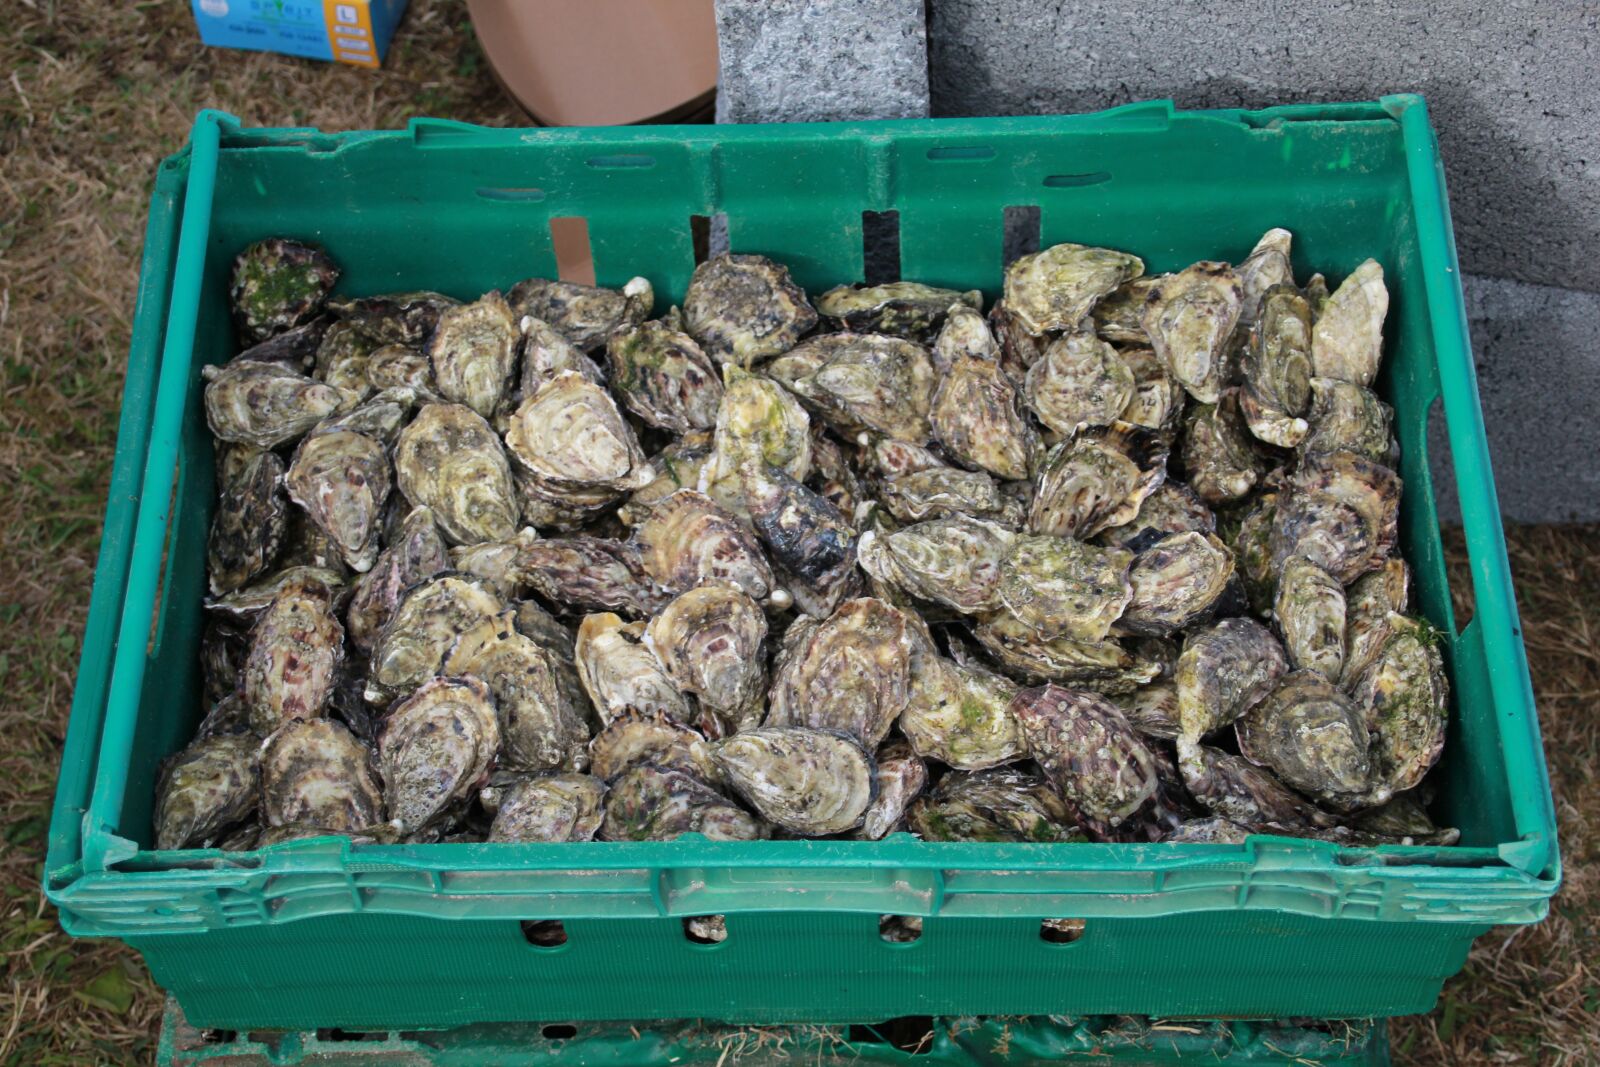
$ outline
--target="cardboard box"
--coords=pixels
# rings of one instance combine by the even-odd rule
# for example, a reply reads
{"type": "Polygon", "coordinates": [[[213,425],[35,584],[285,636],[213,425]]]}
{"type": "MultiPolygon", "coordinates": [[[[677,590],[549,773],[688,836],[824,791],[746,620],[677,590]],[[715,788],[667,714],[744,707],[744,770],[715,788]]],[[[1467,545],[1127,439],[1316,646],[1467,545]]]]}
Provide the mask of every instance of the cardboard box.
{"type": "Polygon", "coordinates": [[[190,0],[203,43],[212,46],[274,52],[373,68],[380,66],[394,30],[404,11],[408,0],[190,0]]]}

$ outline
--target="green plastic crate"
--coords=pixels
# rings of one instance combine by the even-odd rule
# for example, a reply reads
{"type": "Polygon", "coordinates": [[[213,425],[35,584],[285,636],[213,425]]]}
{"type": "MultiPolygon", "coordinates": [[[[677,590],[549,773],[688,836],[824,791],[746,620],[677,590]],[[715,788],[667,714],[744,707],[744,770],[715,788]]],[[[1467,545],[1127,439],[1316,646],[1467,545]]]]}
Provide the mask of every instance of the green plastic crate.
{"type": "Polygon", "coordinates": [[[406,131],[330,135],[311,130],[249,129],[214,111],[199,115],[189,147],[163,164],[157,178],[111,498],[52,829],[44,886],[70,933],[127,940],[198,1025],[226,1028],[441,1028],[496,1020],[702,1017],[734,1021],[867,1021],[911,1014],[1103,1014],[1360,1017],[1426,1011],[1478,935],[1495,924],[1539,921],[1560,878],[1554,820],[1484,438],[1436,142],[1419,96],[1367,103],[1188,113],[1158,101],[1085,116],[777,126],[503,130],[416,119],[406,131]],[[1463,829],[1461,847],[1359,849],[1261,836],[1240,845],[1028,845],[826,842],[363,846],[322,839],[244,854],[150,850],[151,794],[159,760],[187,742],[200,715],[196,661],[212,466],[198,370],[233,353],[225,295],[230,260],[247,242],[278,233],[320,241],[344,267],[347,293],[433,287],[462,297],[556,270],[551,219],[584,218],[601,284],[647,273],[663,303],[680,299],[695,262],[693,219],[725,214],[732,249],[773,254],[810,290],[863,276],[863,212],[896,212],[904,277],[995,294],[1007,207],[1036,207],[1044,245],[1069,240],[1131,249],[1159,272],[1205,257],[1240,259],[1269,225],[1295,231],[1295,268],[1342,274],[1370,254],[1382,260],[1393,292],[1382,394],[1394,405],[1406,490],[1400,529],[1427,616],[1443,632],[1455,706],[1435,815],[1463,829]],[[1477,616],[1458,630],[1452,614],[1425,449],[1430,406],[1442,397],[1471,559],[1477,616]],[[877,936],[880,914],[927,916],[920,941],[893,945],[877,936]],[[682,917],[725,913],[730,937],[716,946],[687,941],[682,917]],[[1040,938],[1042,917],[1085,918],[1082,938],[1065,945],[1040,938]],[[567,942],[548,948],[523,936],[526,920],[563,920],[567,942]]]}

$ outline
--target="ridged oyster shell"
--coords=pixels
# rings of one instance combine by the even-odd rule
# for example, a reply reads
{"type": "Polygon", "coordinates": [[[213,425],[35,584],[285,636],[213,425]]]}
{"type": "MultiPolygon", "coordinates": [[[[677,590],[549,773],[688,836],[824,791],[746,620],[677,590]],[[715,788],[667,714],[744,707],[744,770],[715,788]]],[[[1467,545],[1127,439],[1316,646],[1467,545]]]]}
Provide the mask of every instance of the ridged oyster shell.
{"type": "Polygon", "coordinates": [[[746,367],[785,352],[816,325],[817,315],[801,289],[793,282],[786,267],[760,255],[723,254],[706,260],[694,270],[682,305],[685,329],[715,361],[746,367]]]}
{"type": "Polygon", "coordinates": [[[723,391],[720,373],[694,340],[670,321],[653,321],[615,332],[606,342],[611,375],[610,384],[630,410],[648,424],[681,434],[693,429],[710,429],[714,426],[723,391]]]}
{"type": "Polygon", "coordinates": [[[219,596],[238,590],[269,569],[286,535],[289,509],[280,483],[285,469],[282,459],[270,451],[253,451],[242,458],[236,471],[226,478],[213,516],[207,540],[207,569],[211,594],[219,596]]]}
{"type": "Polygon", "coordinates": [[[816,299],[816,310],[832,328],[894,335],[925,343],[936,335],[953,305],[961,305],[977,311],[982,310],[982,293],[977,290],[963,292],[904,281],[869,286],[858,283],[829,289],[816,299]]]}
{"type": "Polygon", "coordinates": [[[427,350],[438,392],[449,402],[466,405],[485,419],[492,418],[506,403],[516,367],[517,346],[520,335],[517,318],[499,292],[489,292],[473,304],[448,307],[440,313],[427,350]]]}
{"type": "Polygon", "coordinates": [[[410,691],[434,675],[440,663],[460,635],[484,619],[499,615],[504,609],[504,602],[480,580],[445,572],[409,589],[381,630],[373,647],[365,700],[376,705],[386,705],[398,694],[410,691]]]}
{"type": "Polygon", "coordinates": [[[610,784],[604,819],[597,836],[606,841],[672,840],[685,833],[698,833],[713,841],[750,841],[767,836],[762,823],[702,781],[679,770],[666,770],[647,765],[631,768],[610,784]]]}
{"type": "Polygon", "coordinates": [[[360,394],[313,380],[279,363],[236,359],[222,366],[203,367],[205,415],[212,434],[220,440],[269,449],[291,442],[328,416],[353,406],[361,399],[360,394]]]}
{"type": "Polygon", "coordinates": [[[1145,266],[1138,257],[1108,249],[1063,243],[1014,260],[1006,269],[1004,284],[1004,302],[1025,330],[1035,334],[1074,328],[1083,321],[1096,303],[1121,284],[1142,274],[1145,266]]]}
{"type": "Polygon", "coordinates": [[[352,644],[362,652],[370,652],[374,641],[408,588],[450,568],[451,560],[430,508],[423,506],[408,511],[396,535],[378,557],[374,566],[356,581],[346,613],[346,633],[352,644]]]}
{"type": "Polygon", "coordinates": [[[588,615],[579,626],[575,648],[575,656],[579,678],[603,724],[631,711],[660,714],[676,722],[687,724],[694,721],[695,713],[691,703],[671,678],[657,656],[644,641],[645,623],[626,623],[612,612],[588,615]]]}
{"type": "Polygon", "coordinates": [[[259,793],[258,738],[246,733],[203,735],[163,763],[157,789],[153,821],[155,829],[154,848],[164,850],[210,846],[233,825],[251,816],[255,812],[259,793]]]}
{"type": "Polygon", "coordinates": [[[550,325],[574,345],[586,351],[594,351],[616,329],[641,322],[648,318],[654,302],[653,288],[647,279],[635,276],[619,290],[541,278],[531,278],[518,283],[507,293],[507,299],[518,319],[530,316],[550,325]]]}
{"type": "Polygon", "coordinates": [[[501,799],[488,834],[488,842],[563,842],[592,840],[602,822],[607,786],[598,779],[584,774],[560,774],[521,780],[507,790],[501,799]]]}
{"type": "Polygon", "coordinates": [[[843,832],[859,826],[872,799],[876,785],[874,761],[856,741],[838,733],[801,727],[766,727],[741,733],[713,745],[711,754],[731,787],[767,821],[801,836],[821,836],[843,832]]]}
{"type": "Polygon", "coordinates": [[[323,832],[355,834],[382,821],[383,796],[371,768],[371,750],[343,725],[328,719],[308,719],[288,723],[269,738],[261,749],[261,820],[266,828],[295,826],[316,828],[323,832]]]}
{"type": "Polygon", "coordinates": [[[877,748],[908,702],[914,636],[908,629],[907,617],[889,604],[874,598],[862,598],[844,603],[831,617],[810,630],[776,669],[765,724],[769,727],[807,727],[845,733],[869,748],[877,748]]]}
{"type": "Polygon", "coordinates": [[[1157,778],[1154,758],[1119,708],[1097,694],[1048,685],[1019,692],[1010,706],[1029,751],[1063,799],[1086,826],[1101,830],[1113,829],[1132,817],[1156,792],[1157,778]]]}
{"type": "Polygon", "coordinates": [[[1148,296],[1142,322],[1153,349],[1171,374],[1196,400],[1215,405],[1228,378],[1227,345],[1240,316],[1244,293],[1238,277],[1226,263],[1202,261],[1164,279],[1148,296]]]}
{"type": "Polygon", "coordinates": [[[290,720],[318,718],[328,704],[343,657],[343,629],[334,613],[334,590],[315,577],[307,576],[279,591],[251,631],[249,649],[241,670],[240,692],[253,730],[264,736],[290,720]]]}
{"type": "Polygon", "coordinates": [[[399,490],[413,506],[426,505],[433,510],[437,524],[452,544],[466,544],[509,539],[518,527],[518,510],[509,464],[499,438],[485,420],[470,408],[456,404],[425,404],[400,433],[393,458],[399,490]]]}
{"type": "Polygon", "coordinates": [[[494,702],[488,687],[479,679],[470,677],[432,677],[389,711],[377,740],[377,760],[384,784],[384,799],[389,818],[398,833],[415,836],[465,803],[486,776],[501,742],[494,702]]]}
{"type": "Polygon", "coordinates": [[[764,644],[768,629],[766,617],[760,606],[745,593],[730,585],[710,584],[696,587],[679,595],[650,620],[643,639],[681,690],[697,696],[700,707],[716,714],[733,731],[758,724],[763,714],[763,695],[766,687],[764,644]]]}

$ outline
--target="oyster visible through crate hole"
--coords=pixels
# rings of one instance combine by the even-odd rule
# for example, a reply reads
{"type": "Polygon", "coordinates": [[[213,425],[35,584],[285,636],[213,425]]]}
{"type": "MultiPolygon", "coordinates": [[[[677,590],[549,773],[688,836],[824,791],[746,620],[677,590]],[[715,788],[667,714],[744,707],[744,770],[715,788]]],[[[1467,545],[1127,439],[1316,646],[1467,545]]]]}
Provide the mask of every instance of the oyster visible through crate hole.
{"type": "Polygon", "coordinates": [[[939,331],[952,307],[958,305],[982,312],[982,293],[978,290],[963,292],[904,281],[870,286],[858,284],[836,287],[821,294],[816,301],[816,309],[830,328],[893,335],[925,343],[932,340],[939,331]]]}
{"type": "Polygon", "coordinates": [[[817,314],[784,266],[760,255],[723,254],[706,260],[694,270],[683,303],[685,329],[715,361],[746,367],[787,351],[817,324],[817,314]]]}
{"type": "Polygon", "coordinates": [[[973,631],[980,643],[1009,674],[1031,681],[1056,681],[1076,688],[1108,693],[1128,692],[1154,679],[1161,672],[1161,666],[1130,651],[1114,640],[1082,641],[1063,636],[1044,639],[1029,625],[1004,611],[982,617],[973,631]]]}
{"type": "Polygon", "coordinates": [[[1171,377],[1153,349],[1145,347],[1119,349],[1119,355],[1133,376],[1133,392],[1120,417],[1121,421],[1154,430],[1170,429],[1179,423],[1187,397],[1185,389],[1171,377]]]}
{"type": "Polygon", "coordinates": [[[554,486],[582,486],[628,491],[648,485],[654,475],[635,435],[607,391],[574,372],[566,371],[556,374],[516,410],[505,438],[511,454],[540,480],[554,486]]]}
{"type": "Polygon", "coordinates": [[[271,449],[293,441],[323,419],[358,402],[361,394],[316,381],[280,364],[236,359],[222,366],[207,366],[201,369],[205,381],[204,400],[208,425],[217,439],[271,449]]]}
{"type": "Polygon", "coordinates": [[[999,346],[985,318],[977,308],[963,304],[952,304],[947,310],[945,319],[932,345],[931,354],[937,376],[942,377],[963,357],[996,363],[1000,362],[999,346]]]}
{"type": "Polygon", "coordinates": [[[747,515],[740,470],[750,462],[782,470],[797,482],[803,482],[811,470],[811,422],[801,403],[780,384],[730,366],[724,368],[725,389],[716,424],[713,457],[701,472],[699,489],[741,518],[747,515]]]}
{"type": "Polygon", "coordinates": [[[268,828],[298,825],[335,833],[355,833],[382,821],[382,794],[371,768],[371,751],[347,727],[326,718],[290,722],[267,739],[260,752],[262,823],[268,828]]]}
{"type": "Polygon", "coordinates": [[[670,841],[686,833],[698,833],[713,841],[750,841],[767,837],[767,830],[761,821],[697,778],[682,771],[645,765],[631,768],[611,783],[604,818],[597,837],[609,841],[670,841]]]}
{"type": "Polygon", "coordinates": [[[1240,407],[1246,423],[1254,437],[1278,447],[1291,448],[1300,444],[1310,427],[1305,417],[1311,397],[1311,317],[1308,303],[1292,284],[1278,284],[1267,290],[1260,301],[1259,321],[1254,327],[1245,346],[1240,370],[1245,384],[1240,394],[1240,407]]]}
{"type": "Polygon", "coordinates": [[[643,638],[679,689],[697,697],[701,708],[716,714],[732,733],[759,723],[763,715],[763,697],[766,686],[764,642],[768,631],[767,620],[760,606],[741,590],[727,584],[700,585],[678,596],[649,621],[643,638]]]}
{"type": "Polygon", "coordinates": [[[501,800],[488,834],[488,842],[557,842],[592,840],[602,822],[607,786],[597,778],[582,774],[560,774],[521,780],[507,790],[501,800]]]}
{"type": "Polygon", "coordinates": [[[1274,612],[1290,663],[1296,668],[1315,670],[1330,681],[1337,681],[1342,673],[1345,655],[1346,607],[1344,588],[1332,575],[1304,557],[1294,555],[1286,561],[1279,576],[1274,612]]]}
{"type": "Polygon", "coordinates": [[[275,559],[287,530],[288,506],[280,484],[285,469],[282,460],[273,452],[257,451],[241,459],[238,470],[224,484],[212,519],[207,542],[207,568],[210,590],[216,596],[235,591],[266,571],[275,559]]]}
{"type": "Polygon", "coordinates": [[[1118,707],[1096,694],[1049,685],[1019,692],[1010,705],[1027,748],[1055,788],[1085,827],[1103,831],[1120,826],[1155,794],[1157,779],[1154,757],[1118,707]]]}
{"type": "Polygon", "coordinates": [[[998,525],[962,516],[925,521],[888,534],[871,531],[863,535],[858,555],[863,569],[878,580],[894,585],[921,599],[931,600],[970,614],[1000,607],[999,585],[1002,563],[1018,536],[998,525]]]}
{"type": "Polygon", "coordinates": [[[1167,443],[1161,436],[1123,423],[1103,431],[1089,431],[1053,446],[1040,467],[1029,516],[1029,530],[1035,533],[1085,540],[1107,528],[1123,525],[1135,519],[1144,501],[1166,478],[1167,443]]]}
{"type": "Polygon", "coordinates": [[[1227,347],[1240,315],[1244,295],[1238,277],[1227,264],[1202,260],[1167,278],[1149,293],[1142,322],[1154,350],[1172,376],[1198,401],[1215,404],[1229,377],[1227,347]]]}
{"type": "Polygon", "coordinates": [[[500,292],[491,291],[472,304],[449,307],[440,313],[427,349],[439,393],[448,401],[466,406],[488,420],[506,404],[516,366],[517,345],[520,335],[517,318],[500,292]]]}
{"type": "Polygon", "coordinates": [[[1212,534],[1217,532],[1217,522],[1214,514],[1186,485],[1169,480],[1156,487],[1142,501],[1136,514],[1126,523],[1103,530],[1097,538],[1100,543],[1139,552],[1171,534],[1190,532],[1212,534]]]}
{"type": "Polygon", "coordinates": [[[365,695],[367,702],[382,706],[430,678],[459,635],[486,618],[503,612],[505,603],[478,579],[445,572],[409,589],[380,632],[371,653],[370,673],[365,695]]]}
{"type": "Polygon", "coordinates": [[[1205,403],[1194,405],[1186,419],[1181,454],[1189,485],[1207,503],[1219,506],[1243,500],[1266,474],[1266,461],[1256,450],[1240,410],[1238,391],[1231,389],[1224,392],[1216,404],[1205,403]]]}
{"type": "Polygon", "coordinates": [[[1382,267],[1375,260],[1369,259],[1358,266],[1330,296],[1313,326],[1311,358],[1314,374],[1319,377],[1338,379],[1366,387],[1375,379],[1382,356],[1382,330],[1389,300],[1382,267]]]}
{"type": "Polygon", "coordinates": [[[883,739],[908,702],[913,641],[905,614],[874,597],[851,600],[806,634],[803,642],[791,648],[774,675],[766,721],[768,727],[808,727],[839,732],[856,738],[862,745],[875,748],[883,739]]]}
{"type": "Polygon", "coordinates": [[[522,583],[522,562],[527,548],[541,540],[537,531],[531,527],[525,527],[508,540],[500,542],[487,541],[473,545],[459,546],[449,550],[450,568],[481,580],[490,590],[503,599],[516,598],[522,583]]]}
{"type": "Polygon", "coordinates": [[[439,401],[437,384],[433,377],[432,365],[426,354],[411,346],[399,344],[389,344],[372,351],[367,364],[367,374],[370,384],[379,391],[394,388],[407,388],[428,402],[439,401]]]}
{"type": "Polygon", "coordinates": [[[1178,690],[1175,682],[1164,678],[1157,679],[1129,693],[1119,695],[1113,700],[1124,712],[1131,726],[1144,736],[1174,741],[1180,734],[1181,728],[1178,707],[1178,690]]]}
{"type": "Polygon", "coordinates": [[[328,308],[342,319],[355,325],[364,333],[384,344],[422,345],[432,333],[442,310],[459,305],[457,299],[432,291],[411,291],[329,301],[328,308]]]}
{"type": "Polygon", "coordinates": [[[1423,622],[1396,615],[1388,621],[1389,638],[1354,683],[1350,693],[1363,710],[1366,725],[1372,736],[1371,750],[1375,780],[1396,794],[1416,787],[1442,754],[1448,718],[1448,685],[1436,634],[1423,622]]]}
{"type": "Polygon", "coordinates": [[[1300,444],[1301,454],[1316,454],[1346,451],[1387,466],[1392,466],[1397,458],[1397,450],[1391,431],[1393,410],[1369,390],[1356,384],[1333,379],[1315,378],[1310,382],[1311,402],[1308,418],[1311,430],[1300,444]]]}
{"type": "Polygon", "coordinates": [[[1410,588],[1410,572],[1404,561],[1396,557],[1386,560],[1381,567],[1359,578],[1345,591],[1346,605],[1345,657],[1340,680],[1347,687],[1364,672],[1392,635],[1391,622],[1397,617],[1404,617],[1409,608],[1410,588]]]}
{"type": "Polygon", "coordinates": [[[501,740],[500,759],[505,765],[528,771],[581,770],[586,764],[586,746],[589,738],[587,703],[575,701],[559,681],[552,653],[515,629],[513,611],[485,617],[459,634],[437,668],[441,675],[474,677],[486,684],[494,702],[501,740]]]}
{"type": "Polygon", "coordinates": [[[645,572],[635,544],[594,537],[564,537],[525,542],[520,559],[520,579],[548,602],[574,612],[620,610],[632,615],[649,615],[668,599],[645,572]]]}
{"type": "Polygon", "coordinates": [[[1128,574],[1134,555],[1122,549],[1102,548],[1060,537],[1018,536],[1001,564],[997,591],[1004,608],[1044,639],[1063,635],[1079,641],[1097,641],[1105,638],[1132,598],[1132,588],[1128,574]]]}
{"type": "Polygon", "coordinates": [[[660,713],[626,710],[609,721],[591,740],[588,747],[591,774],[607,782],[611,782],[636,766],[650,766],[658,769],[681,771],[706,784],[717,785],[721,780],[720,772],[711,759],[705,736],[690,726],[676,722],[660,713]]]}
{"type": "Polygon", "coordinates": [[[249,649],[241,671],[241,692],[253,730],[264,736],[289,720],[317,718],[327,705],[343,655],[343,629],[334,614],[334,590],[309,575],[279,591],[251,631],[249,649]]]}
{"type": "Polygon", "coordinates": [[[634,277],[618,290],[534,277],[520,282],[509,291],[507,298],[518,320],[527,315],[549,324],[573,344],[586,351],[596,351],[614,330],[642,322],[649,317],[654,303],[654,293],[650,282],[642,277],[634,277]]]}
{"type": "Polygon", "coordinates": [[[1002,767],[975,772],[952,772],[943,777],[932,793],[916,800],[907,812],[910,828],[927,841],[1062,842],[1086,840],[1074,824],[1073,815],[1053,788],[1042,776],[1018,767],[1002,767]]]}
{"type": "Polygon", "coordinates": [[[821,836],[844,832],[859,826],[874,795],[876,784],[874,761],[854,739],[829,731],[799,727],[766,727],[739,733],[712,746],[712,756],[729,785],[767,821],[801,836],[821,836]]]}
{"type": "Polygon", "coordinates": [[[907,809],[914,799],[921,794],[928,782],[927,766],[905,740],[892,739],[882,744],[875,755],[876,775],[876,793],[863,818],[862,825],[854,835],[860,840],[879,840],[903,828],[907,809]]]}
{"type": "Polygon", "coordinates": [[[1122,283],[1094,304],[1092,314],[1094,331],[1103,339],[1121,344],[1148,345],[1149,341],[1143,322],[1144,308],[1151,291],[1170,275],[1140,275],[1122,283]]]}
{"type": "Polygon", "coordinates": [[[1070,436],[1087,427],[1111,425],[1128,406],[1135,393],[1134,373],[1113,347],[1086,330],[1068,333],[1050,343],[1039,360],[1027,370],[1025,391],[1027,402],[1040,421],[1057,433],[1070,436]]]}
{"type": "Polygon", "coordinates": [[[201,737],[163,763],[157,788],[153,820],[155,829],[154,847],[161,850],[208,847],[233,825],[251,816],[257,805],[259,773],[256,757],[261,742],[251,734],[232,733],[201,737]]]}
{"type": "Polygon", "coordinates": [[[644,573],[669,594],[682,592],[706,582],[728,582],[758,601],[764,601],[774,594],[775,584],[771,569],[755,537],[746,526],[707,496],[691,489],[681,489],[657,502],[636,529],[633,537],[644,573]]]}
{"type": "Polygon", "coordinates": [[[601,722],[606,723],[628,711],[661,714],[675,722],[687,724],[695,720],[692,704],[668,674],[657,656],[644,642],[645,624],[641,622],[629,624],[613,613],[600,613],[587,616],[579,626],[574,653],[579,677],[601,722]]]}
{"type": "Polygon", "coordinates": [[[518,508],[508,460],[498,437],[483,418],[466,406],[455,404],[426,404],[400,433],[393,457],[398,488],[413,506],[426,505],[433,510],[437,524],[452,544],[467,544],[511,538],[518,526],[518,508]]]}
{"type": "Polygon", "coordinates": [[[1273,568],[1281,568],[1291,555],[1302,555],[1319,565],[1344,584],[1381,565],[1397,544],[1401,480],[1391,470],[1351,452],[1306,456],[1289,482],[1289,487],[1274,516],[1270,541],[1273,568]]]}
{"type": "Polygon", "coordinates": [[[501,742],[494,701],[487,685],[475,677],[434,677],[389,711],[377,740],[377,761],[384,784],[384,800],[391,824],[403,835],[416,835],[464,804],[487,774],[501,742]]]}
{"type": "Polygon", "coordinates": [[[1223,817],[1212,816],[1207,818],[1192,819],[1184,822],[1160,839],[1165,843],[1244,844],[1251,831],[1223,817]]]}
{"type": "Polygon", "coordinates": [[[1182,736],[1195,740],[1238,719],[1290,669],[1279,640],[1259,622],[1245,618],[1228,618],[1187,636],[1175,671],[1182,736]]]}
{"type": "Polygon", "coordinates": [[[605,385],[605,375],[592,358],[548,323],[531,315],[525,315],[519,320],[521,365],[519,395],[524,398],[531,396],[559,372],[571,371],[598,385],[605,385]]]}
{"type": "Polygon", "coordinates": [[[313,376],[329,385],[356,393],[363,399],[373,391],[369,375],[370,357],[379,346],[378,342],[348,322],[340,321],[332,324],[326,331],[315,353],[313,376]]]}
{"type": "Polygon", "coordinates": [[[1255,764],[1271,769],[1283,783],[1339,811],[1387,801],[1389,788],[1372,789],[1368,731],[1359,706],[1316,671],[1297,670],[1278,679],[1273,689],[1235,724],[1241,755],[1255,764]]]}
{"type": "Polygon", "coordinates": [[[928,349],[914,342],[881,334],[854,334],[829,345],[818,360],[794,353],[773,362],[767,371],[796,394],[832,427],[848,437],[867,431],[914,443],[926,442],[931,433],[929,419],[935,382],[934,366],[928,349]]]}
{"type": "Polygon", "coordinates": [[[613,333],[606,344],[611,373],[610,384],[631,412],[647,423],[680,434],[693,429],[710,429],[714,427],[724,388],[718,370],[693,339],[668,321],[652,321],[613,333]]]}
{"type": "Polygon", "coordinates": [[[432,509],[425,507],[412,508],[406,515],[397,534],[380,554],[374,566],[356,581],[346,613],[346,632],[352,644],[363,652],[370,652],[378,634],[408,588],[449,568],[451,564],[447,549],[435,523],[432,509]]]}
{"type": "Polygon", "coordinates": [[[230,281],[229,297],[241,337],[248,343],[261,341],[306,322],[320,311],[342,271],[326,253],[316,246],[282,238],[272,238],[249,245],[235,258],[230,281]]]}
{"type": "Polygon", "coordinates": [[[918,756],[934,759],[959,770],[978,770],[1023,759],[1028,755],[1008,706],[1018,691],[1018,685],[1001,675],[939,656],[934,648],[919,640],[910,665],[910,683],[907,703],[897,723],[918,756]]]}
{"type": "Polygon", "coordinates": [[[1138,257],[1114,250],[1064,243],[1016,259],[1005,269],[1004,302],[1026,330],[1035,334],[1076,328],[1088,315],[1096,303],[1124,282],[1143,274],[1145,265],[1138,257]]]}
{"type": "Polygon", "coordinates": [[[1336,824],[1336,819],[1284,785],[1268,771],[1253,765],[1243,758],[1181,737],[1178,742],[1179,766],[1188,792],[1205,809],[1252,832],[1300,834],[1312,828],[1327,828],[1336,824]]]}
{"type": "Polygon", "coordinates": [[[929,421],[937,438],[957,461],[1004,479],[1028,479],[1041,447],[1037,432],[1022,411],[1019,394],[1014,383],[993,360],[961,355],[954,359],[948,370],[940,376],[932,404],[929,421]]]}
{"type": "Polygon", "coordinates": [[[1117,624],[1118,629],[1137,634],[1168,635],[1184,630],[1204,620],[1215,611],[1234,575],[1234,559],[1227,547],[1213,535],[1194,532],[1171,534],[1141,551],[1134,559],[1129,572],[1133,595],[1117,624]]]}
{"type": "MultiPolygon", "coordinates": [[[[748,461],[740,473],[746,509],[775,566],[775,579],[783,584],[798,609],[817,616],[828,615],[854,587],[858,542],[855,530],[832,502],[776,468],[765,468],[748,461]]],[[[770,603],[781,608],[786,598],[775,593],[770,603]]]]}

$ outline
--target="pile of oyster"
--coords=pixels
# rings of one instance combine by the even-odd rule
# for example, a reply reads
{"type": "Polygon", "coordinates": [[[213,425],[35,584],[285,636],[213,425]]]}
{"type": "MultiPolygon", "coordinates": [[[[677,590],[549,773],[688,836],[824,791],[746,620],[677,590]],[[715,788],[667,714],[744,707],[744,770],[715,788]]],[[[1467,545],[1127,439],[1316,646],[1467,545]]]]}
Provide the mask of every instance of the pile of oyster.
{"type": "Polygon", "coordinates": [[[1366,261],[1331,291],[1320,275],[1295,284],[1288,231],[1273,229],[1238,266],[1209,261],[1154,277],[1129,253],[1064,243],[1014,261],[987,316],[981,296],[909,282],[836,288],[809,299],[781,265],[758,255],[718,255],[696,269],[682,305],[653,320],[654,292],[643,277],[615,290],[534,278],[466,304],[432,291],[334,299],[340,269],[320,249],[276,238],[239,255],[230,289],[243,351],[205,372],[204,410],[218,446],[202,665],[209,710],[193,742],[163,766],[154,817],[157,847],[245,849],[321,834],[384,842],[635,840],[914,835],[937,841],[1239,841],[1252,832],[1320,837],[1349,844],[1454,842],[1428,818],[1426,774],[1441,754],[1449,701],[1435,634],[1412,612],[1407,565],[1395,554],[1400,491],[1390,409],[1373,393],[1388,299],[1380,265],[1366,261]]]}

